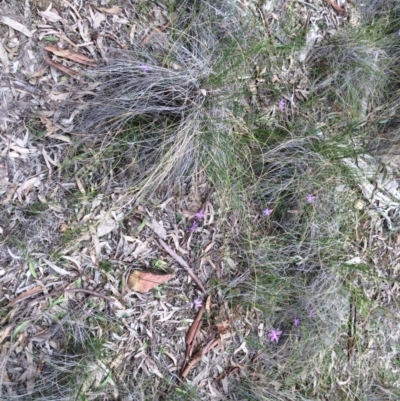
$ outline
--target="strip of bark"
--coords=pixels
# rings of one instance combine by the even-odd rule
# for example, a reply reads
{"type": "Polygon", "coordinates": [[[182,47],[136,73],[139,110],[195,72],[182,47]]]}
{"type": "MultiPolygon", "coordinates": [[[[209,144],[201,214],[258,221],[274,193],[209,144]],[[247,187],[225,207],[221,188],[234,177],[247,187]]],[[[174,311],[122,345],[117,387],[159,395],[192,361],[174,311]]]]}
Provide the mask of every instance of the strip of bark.
{"type": "Polygon", "coordinates": [[[194,365],[208,352],[218,344],[220,343],[221,339],[222,338],[218,337],[212,339],[202,348],[193,356],[192,360],[189,361],[184,367],[181,372],[181,379],[185,379],[194,365]]]}
{"type": "Polygon", "coordinates": [[[185,340],[186,344],[189,345],[194,341],[197,334],[199,330],[199,324],[201,323],[201,319],[205,309],[203,305],[198,312],[198,313],[189,330],[187,333],[185,340]]]}

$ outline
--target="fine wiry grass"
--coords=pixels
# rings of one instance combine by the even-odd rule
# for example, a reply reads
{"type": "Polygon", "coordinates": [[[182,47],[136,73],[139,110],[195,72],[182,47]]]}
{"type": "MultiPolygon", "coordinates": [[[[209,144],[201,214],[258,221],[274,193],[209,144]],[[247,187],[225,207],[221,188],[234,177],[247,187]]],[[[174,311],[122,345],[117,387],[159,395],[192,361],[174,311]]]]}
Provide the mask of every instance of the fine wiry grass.
{"type": "MultiPolygon", "coordinates": [[[[194,185],[199,174],[204,174],[213,187],[221,219],[231,213],[239,215],[240,229],[233,234],[227,219],[224,228],[231,254],[243,262],[230,282],[216,282],[215,287],[239,316],[253,316],[253,326],[241,339],[254,357],[238,379],[232,378],[226,400],[396,400],[399,396],[397,338],[392,331],[398,322],[396,301],[382,306],[364,293],[363,285],[379,282],[374,265],[345,264],[356,256],[363,256],[358,243],[358,224],[370,221],[371,216],[354,208],[354,202],[362,196],[356,176],[342,160],[352,160],[382,145],[370,139],[382,126],[398,133],[395,118],[400,101],[397,77],[399,10],[396,2],[375,0],[367,4],[356,3],[362,18],[357,26],[349,26],[318,44],[306,62],[306,77],[313,93],[294,107],[280,112],[277,105],[281,97],[287,98],[296,90],[290,80],[272,81],[273,72],[283,67],[287,56],[297,53],[304,43],[291,40],[288,27],[275,32],[285,43],[271,39],[255,15],[242,15],[235,2],[177,1],[172,8],[173,22],[169,32],[157,34],[151,46],[136,44],[131,52],[118,53],[111,64],[87,73],[101,85],[80,118],[78,129],[86,133],[80,140],[83,145],[63,167],[65,174],[77,175],[96,193],[109,191],[109,184],[124,182],[132,193],[144,200],[154,193],[181,194],[194,185]],[[270,343],[267,334],[272,328],[284,331],[278,344],[270,343]],[[254,92],[253,75],[258,63],[258,79],[266,84],[254,92]],[[273,208],[271,216],[262,217],[262,209],[273,208]],[[258,104],[260,95],[265,101],[264,108],[258,104]],[[314,202],[307,202],[307,195],[315,196],[314,202]],[[301,319],[297,328],[293,323],[295,318],[301,319]]],[[[203,393],[190,384],[178,386],[176,378],[169,374],[162,351],[151,353],[164,379],[144,379],[131,369],[134,363],[126,347],[123,362],[115,363],[121,356],[114,342],[122,337],[117,320],[92,307],[89,314],[83,306],[77,315],[64,314],[58,325],[60,349],[50,352],[41,346],[30,353],[43,359],[43,369],[31,395],[32,399],[55,400],[117,399],[130,400],[185,400],[206,399],[203,393]]],[[[18,365],[15,355],[10,355],[6,363],[18,365]]]]}

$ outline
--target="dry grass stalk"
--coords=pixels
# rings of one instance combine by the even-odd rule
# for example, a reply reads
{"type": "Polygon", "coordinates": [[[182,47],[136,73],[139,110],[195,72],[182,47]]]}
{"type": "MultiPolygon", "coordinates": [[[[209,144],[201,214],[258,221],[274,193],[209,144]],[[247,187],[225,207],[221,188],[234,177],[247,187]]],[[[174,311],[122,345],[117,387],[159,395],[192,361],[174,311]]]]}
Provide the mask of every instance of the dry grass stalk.
{"type": "Polygon", "coordinates": [[[187,271],[190,276],[196,283],[199,287],[203,293],[207,293],[203,285],[194,272],[184,260],[181,256],[177,254],[161,239],[158,240],[160,244],[168,254],[172,257],[187,271]]]}

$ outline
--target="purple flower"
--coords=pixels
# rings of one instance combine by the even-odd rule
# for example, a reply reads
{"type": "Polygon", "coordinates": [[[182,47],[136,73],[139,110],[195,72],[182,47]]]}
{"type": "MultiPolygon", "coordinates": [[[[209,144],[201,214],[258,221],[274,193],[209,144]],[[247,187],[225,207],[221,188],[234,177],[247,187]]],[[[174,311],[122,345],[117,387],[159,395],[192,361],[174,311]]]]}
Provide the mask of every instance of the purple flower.
{"type": "Polygon", "coordinates": [[[313,203],[315,201],[317,197],[315,195],[309,194],[308,194],[306,198],[307,203],[313,203]]]}
{"type": "Polygon", "coordinates": [[[310,309],[309,313],[309,317],[312,318],[314,317],[314,314],[312,309],[310,309]]]}
{"type": "Polygon", "coordinates": [[[202,300],[200,298],[196,298],[195,300],[194,298],[194,306],[196,311],[198,311],[202,306],[202,300]]]}
{"type": "Polygon", "coordinates": [[[271,215],[273,211],[273,209],[269,209],[267,208],[262,211],[264,216],[267,217],[271,215]]]}
{"type": "Polygon", "coordinates": [[[399,29],[398,34],[400,37],[400,31],[399,29]]]}
{"type": "Polygon", "coordinates": [[[139,67],[144,73],[145,71],[145,73],[149,71],[149,66],[145,64],[141,64],[139,67]]]}
{"type": "Polygon", "coordinates": [[[300,323],[300,319],[296,317],[294,319],[294,326],[297,327],[298,327],[300,323]]]}
{"type": "Polygon", "coordinates": [[[194,232],[198,227],[198,224],[196,220],[194,220],[192,226],[190,228],[190,232],[194,232]]]}
{"type": "Polygon", "coordinates": [[[282,334],[282,331],[280,331],[272,329],[270,333],[268,335],[270,339],[271,342],[275,342],[278,343],[280,335],[282,334]]]}
{"type": "Polygon", "coordinates": [[[283,112],[285,107],[286,103],[285,99],[281,99],[279,102],[279,108],[281,112],[283,112]]]}
{"type": "Polygon", "coordinates": [[[195,218],[199,220],[203,219],[205,215],[204,214],[203,210],[201,210],[195,214],[195,218]]]}

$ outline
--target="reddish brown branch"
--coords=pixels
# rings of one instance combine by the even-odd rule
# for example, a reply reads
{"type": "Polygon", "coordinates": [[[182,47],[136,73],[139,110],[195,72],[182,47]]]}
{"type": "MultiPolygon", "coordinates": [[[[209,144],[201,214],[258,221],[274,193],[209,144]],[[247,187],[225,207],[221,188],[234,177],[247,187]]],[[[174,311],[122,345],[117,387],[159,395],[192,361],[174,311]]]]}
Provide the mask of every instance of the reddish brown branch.
{"type": "Polygon", "coordinates": [[[340,15],[344,16],[345,14],[345,10],[340,6],[338,4],[331,0],[324,0],[333,7],[340,15]]]}

